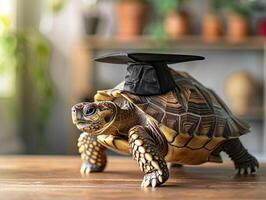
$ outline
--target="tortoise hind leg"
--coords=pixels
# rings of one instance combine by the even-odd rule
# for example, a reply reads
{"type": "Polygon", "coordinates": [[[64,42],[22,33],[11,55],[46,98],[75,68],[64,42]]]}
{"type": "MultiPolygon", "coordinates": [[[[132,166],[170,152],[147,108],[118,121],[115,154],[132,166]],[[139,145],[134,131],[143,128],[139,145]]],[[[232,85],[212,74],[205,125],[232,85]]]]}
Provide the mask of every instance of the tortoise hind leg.
{"type": "Polygon", "coordinates": [[[105,151],[105,147],[102,146],[97,140],[96,136],[91,135],[85,132],[80,135],[80,136],[78,140],[78,146],[80,155],[81,153],[82,164],[80,170],[81,174],[88,174],[92,172],[99,172],[103,171],[106,165],[107,159],[105,151]]]}
{"type": "Polygon", "coordinates": [[[259,166],[259,164],[256,158],[250,154],[248,152],[242,144],[240,140],[238,138],[236,139],[231,139],[222,144],[222,151],[226,152],[233,161],[236,169],[237,169],[239,174],[249,174],[256,173],[257,169],[259,166]]]}
{"type": "Polygon", "coordinates": [[[155,187],[164,183],[168,179],[169,175],[167,165],[165,161],[158,148],[158,143],[157,146],[154,139],[149,134],[150,130],[148,128],[140,126],[136,126],[129,130],[129,140],[130,148],[133,158],[137,161],[139,165],[141,170],[145,173],[141,186],[146,187],[150,186],[155,187]]]}

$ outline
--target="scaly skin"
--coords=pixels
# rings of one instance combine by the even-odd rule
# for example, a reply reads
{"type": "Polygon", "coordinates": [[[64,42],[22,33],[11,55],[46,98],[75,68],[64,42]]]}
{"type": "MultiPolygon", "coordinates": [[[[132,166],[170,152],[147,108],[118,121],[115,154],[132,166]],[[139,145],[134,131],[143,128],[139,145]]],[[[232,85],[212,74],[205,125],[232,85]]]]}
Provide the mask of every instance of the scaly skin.
{"type": "Polygon", "coordinates": [[[155,187],[162,184],[168,179],[169,175],[167,165],[163,157],[158,150],[158,148],[155,142],[152,137],[151,137],[147,131],[148,128],[146,128],[142,126],[136,126],[129,130],[129,144],[132,155],[135,160],[137,160],[141,170],[145,173],[142,184],[141,185],[142,187],[146,187],[150,186],[155,187]]]}
{"type": "Polygon", "coordinates": [[[254,174],[256,173],[258,168],[259,168],[259,164],[256,158],[250,154],[249,153],[244,147],[238,138],[234,139],[233,139],[223,142],[225,143],[221,145],[221,149],[229,155],[229,156],[233,161],[238,174],[254,174]]]}
{"type": "Polygon", "coordinates": [[[80,136],[78,140],[78,145],[79,151],[81,155],[81,158],[83,162],[80,169],[81,174],[88,174],[92,172],[99,172],[103,171],[106,165],[107,161],[107,159],[105,151],[105,147],[102,146],[97,140],[96,136],[91,135],[85,132],[80,135],[80,136]]]}

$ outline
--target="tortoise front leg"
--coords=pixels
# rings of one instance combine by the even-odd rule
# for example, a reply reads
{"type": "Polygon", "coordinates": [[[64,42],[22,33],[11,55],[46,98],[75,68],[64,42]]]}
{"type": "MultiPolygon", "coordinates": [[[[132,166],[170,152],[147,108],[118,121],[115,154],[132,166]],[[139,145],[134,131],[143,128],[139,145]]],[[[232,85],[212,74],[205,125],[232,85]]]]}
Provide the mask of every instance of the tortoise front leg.
{"type": "Polygon", "coordinates": [[[155,187],[164,183],[168,179],[169,175],[167,165],[163,157],[160,153],[153,138],[150,136],[148,128],[140,126],[136,126],[129,130],[129,140],[130,150],[134,159],[137,160],[141,170],[145,173],[141,186],[146,187],[150,186],[155,187]]]}
{"type": "Polygon", "coordinates": [[[80,169],[81,174],[87,174],[91,172],[99,172],[103,171],[106,165],[107,159],[105,151],[105,147],[102,146],[97,140],[96,136],[83,132],[80,136],[78,140],[78,146],[80,155],[81,153],[81,158],[83,162],[80,169]]]}

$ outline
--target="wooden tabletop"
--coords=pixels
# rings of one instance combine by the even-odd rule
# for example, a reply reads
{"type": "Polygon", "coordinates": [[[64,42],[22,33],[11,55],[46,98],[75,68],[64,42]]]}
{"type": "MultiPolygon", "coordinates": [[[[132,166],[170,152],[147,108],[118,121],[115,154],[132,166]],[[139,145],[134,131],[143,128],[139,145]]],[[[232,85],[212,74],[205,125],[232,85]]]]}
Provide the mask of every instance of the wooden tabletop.
{"type": "Polygon", "coordinates": [[[104,173],[95,173],[85,177],[79,174],[79,168],[80,162],[79,157],[73,156],[2,156],[0,159],[0,199],[18,199],[22,200],[39,199],[74,199],[78,200],[87,199],[116,199],[130,200],[149,199],[177,199],[181,200],[188,199],[202,199],[206,200],[229,199],[266,199],[266,164],[261,164],[262,166],[259,172],[256,176],[250,176],[242,177],[234,176],[234,171],[231,163],[221,164],[206,164],[199,166],[188,166],[178,169],[171,169],[171,174],[170,178],[164,186],[153,189],[152,188],[142,189],[140,186],[143,176],[135,162],[129,158],[111,157],[104,173]]]}

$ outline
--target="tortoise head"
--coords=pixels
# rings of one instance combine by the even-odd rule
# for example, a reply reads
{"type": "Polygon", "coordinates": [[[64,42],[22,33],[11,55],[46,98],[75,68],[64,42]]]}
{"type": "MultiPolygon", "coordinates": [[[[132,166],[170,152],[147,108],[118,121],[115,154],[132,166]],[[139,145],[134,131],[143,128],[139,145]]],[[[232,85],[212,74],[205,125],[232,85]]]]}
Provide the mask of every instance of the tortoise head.
{"type": "Polygon", "coordinates": [[[117,113],[117,107],[113,102],[109,101],[102,101],[98,102],[91,102],[93,103],[87,102],[79,103],[73,106],[72,109],[72,118],[73,122],[77,127],[79,130],[90,133],[97,134],[101,133],[102,132],[113,123],[117,113]]]}

